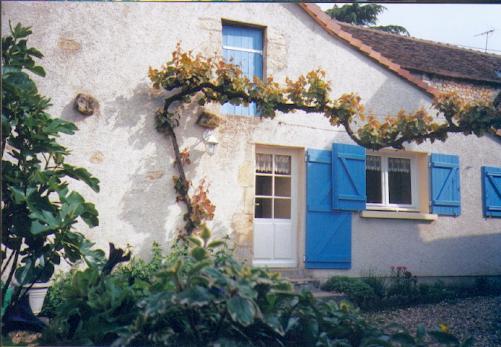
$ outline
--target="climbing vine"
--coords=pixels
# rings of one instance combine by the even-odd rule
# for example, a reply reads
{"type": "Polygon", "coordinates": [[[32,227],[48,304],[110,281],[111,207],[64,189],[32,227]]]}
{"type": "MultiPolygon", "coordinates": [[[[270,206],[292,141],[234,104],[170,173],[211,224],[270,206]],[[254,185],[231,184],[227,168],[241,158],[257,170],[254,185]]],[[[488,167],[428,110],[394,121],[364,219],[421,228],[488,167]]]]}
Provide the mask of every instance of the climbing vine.
{"type": "Polygon", "coordinates": [[[277,111],[287,113],[298,111],[324,114],[333,126],[342,126],[353,141],[361,146],[375,150],[387,147],[402,149],[405,143],[411,142],[421,143],[429,139],[432,143],[436,140],[445,141],[450,133],[474,134],[481,137],[488,131],[495,131],[501,128],[501,107],[487,100],[464,101],[458,95],[451,93],[443,94],[436,97],[432,104],[434,111],[431,113],[423,108],[410,112],[402,110],[395,115],[389,116],[382,121],[367,113],[359,96],[354,93],[346,93],[335,99],[330,97],[331,87],[323,70],[319,69],[311,71],[293,80],[287,78],[284,85],[277,83],[271,76],[264,80],[247,78],[237,65],[225,61],[220,56],[207,57],[187,51],[183,51],[178,43],[171,60],[158,69],[150,68],[149,76],[155,88],[162,88],[169,92],[169,96],[165,98],[164,106],[156,114],[157,129],[170,137],[176,158],[175,165],[180,175],[174,178],[178,201],[186,202],[187,212],[185,216],[187,233],[191,234],[203,221],[195,216],[194,202],[188,195],[190,183],[185,174],[186,154],[180,151],[174,129],[180,124],[181,113],[176,112],[176,106],[197,101],[200,106],[215,102],[220,104],[247,105],[254,101],[261,117],[273,118],[277,111]],[[435,114],[443,115],[438,118],[435,114]]]}

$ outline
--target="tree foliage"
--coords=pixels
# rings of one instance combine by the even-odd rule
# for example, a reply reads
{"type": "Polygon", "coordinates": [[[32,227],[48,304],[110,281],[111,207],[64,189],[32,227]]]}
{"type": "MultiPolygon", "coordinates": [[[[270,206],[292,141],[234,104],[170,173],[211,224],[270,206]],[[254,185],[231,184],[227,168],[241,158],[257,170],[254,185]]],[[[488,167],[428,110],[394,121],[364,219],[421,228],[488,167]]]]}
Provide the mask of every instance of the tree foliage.
{"type": "Polygon", "coordinates": [[[74,134],[77,129],[73,123],[50,116],[46,111],[50,106],[50,100],[39,93],[36,86],[29,73],[44,77],[45,73],[44,69],[35,63],[34,59],[43,57],[41,52],[27,45],[27,38],[31,33],[31,29],[18,24],[10,30],[10,35],[2,38],[2,218],[2,234],[1,265],[2,277],[5,281],[2,285],[2,299],[6,293],[14,277],[19,285],[12,296],[12,307],[27,291],[25,287],[30,287],[36,282],[47,282],[53,274],[55,265],[59,264],[62,258],[72,263],[84,257],[94,257],[100,252],[91,250],[92,244],[80,233],[75,231],[74,225],[79,218],[91,227],[98,225],[98,214],[93,204],[88,202],[78,193],[69,189],[67,177],[82,181],[95,191],[99,192],[99,181],[85,169],[66,163],[65,158],[70,152],[56,140],[62,134],[74,134]]]}
{"type": "Polygon", "coordinates": [[[336,5],[332,8],[325,11],[330,17],[340,21],[352,24],[364,26],[369,26],[374,29],[396,34],[410,36],[409,32],[403,27],[398,25],[376,26],[378,17],[381,13],[385,11],[387,7],[377,4],[369,4],[361,5],[357,3],[350,4],[346,4],[340,7],[336,5]]]}

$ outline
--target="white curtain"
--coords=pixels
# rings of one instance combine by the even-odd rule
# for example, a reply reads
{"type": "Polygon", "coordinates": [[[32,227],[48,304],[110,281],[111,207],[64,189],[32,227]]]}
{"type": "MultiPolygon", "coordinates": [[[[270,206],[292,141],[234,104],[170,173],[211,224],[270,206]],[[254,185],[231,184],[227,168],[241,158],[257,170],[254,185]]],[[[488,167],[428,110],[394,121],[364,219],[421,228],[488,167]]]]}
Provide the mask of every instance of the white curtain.
{"type": "Polygon", "coordinates": [[[409,173],[410,171],[410,161],[409,159],[399,158],[388,158],[388,171],[392,172],[409,173]]]}
{"type": "Polygon", "coordinates": [[[271,154],[265,154],[257,153],[256,156],[256,172],[267,173],[272,173],[272,169],[273,163],[271,154]]]}
{"type": "Polygon", "coordinates": [[[381,157],[376,156],[372,156],[368,155],[366,158],[366,170],[377,171],[381,171],[381,157]]]}
{"type": "Polygon", "coordinates": [[[290,156],[280,155],[276,155],[275,158],[275,173],[277,174],[290,175],[291,173],[291,158],[290,156]]]}

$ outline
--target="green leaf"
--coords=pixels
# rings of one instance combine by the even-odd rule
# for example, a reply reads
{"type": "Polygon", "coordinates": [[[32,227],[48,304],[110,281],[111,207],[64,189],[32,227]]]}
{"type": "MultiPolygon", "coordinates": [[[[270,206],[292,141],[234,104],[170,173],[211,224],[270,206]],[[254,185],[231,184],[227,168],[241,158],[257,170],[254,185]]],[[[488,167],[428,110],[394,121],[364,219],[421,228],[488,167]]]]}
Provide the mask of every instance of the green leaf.
{"type": "Polygon", "coordinates": [[[26,196],[23,191],[13,186],[11,186],[7,188],[11,191],[12,197],[12,198],[16,204],[21,204],[26,201],[26,196]]]}
{"type": "Polygon", "coordinates": [[[3,87],[10,87],[18,93],[23,94],[37,94],[37,88],[35,84],[26,73],[22,72],[18,72],[16,73],[11,73],[7,76],[2,79],[3,87]]]}
{"type": "Polygon", "coordinates": [[[4,314],[5,313],[8,306],[9,305],[12,298],[13,293],[13,289],[12,287],[8,287],[6,291],[2,301],[1,314],[1,318],[3,318],[4,314]]]}
{"type": "Polygon", "coordinates": [[[207,257],[208,254],[206,249],[205,249],[201,247],[196,247],[192,250],[191,254],[195,259],[199,261],[202,260],[207,257]]]}
{"type": "Polygon", "coordinates": [[[364,347],[393,347],[393,345],[387,341],[384,340],[380,338],[370,338],[368,339],[363,341],[361,345],[359,346],[364,347]]]}
{"type": "Polygon", "coordinates": [[[20,38],[24,38],[28,36],[32,33],[31,28],[32,27],[24,27],[20,24],[22,23],[18,23],[12,31],[12,27],[11,30],[13,37],[18,39],[20,38]]]}
{"type": "Polygon", "coordinates": [[[45,70],[40,66],[35,66],[26,68],[35,74],[39,76],[44,77],[46,76],[45,70]]]}
{"type": "Polygon", "coordinates": [[[285,336],[285,332],[280,321],[275,313],[272,313],[264,316],[264,322],[278,334],[281,336],[285,336]]]}
{"type": "Polygon", "coordinates": [[[420,323],[417,325],[416,336],[421,339],[425,337],[426,334],[426,330],[424,324],[420,323]]]}
{"type": "Polygon", "coordinates": [[[21,266],[16,269],[15,273],[15,277],[18,283],[22,286],[27,285],[25,284],[32,283],[35,279],[35,272],[32,263],[31,259],[27,259],[26,264],[21,266]]]}
{"type": "Polygon", "coordinates": [[[464,341],[461,345],[461,347],[469,347],[474,346],[475,341],[473,337],[470,337],[464,341]]]}
{"type": "Polygon", "coordinates": [[[406,333],[405,333],[400,332],[396,333],[391,336],[391,340],[392,342],[396,342],[404,346],[409,345],[413,346],[415,345],[415,341],[413,337],[410,335],[406,333]]]}
{"type": "Polygon", "coordinates": [[[237,322],[244,326],[248,326],[253,323],[256,313],[256,309],[253,302],[251,300],[237,296],[233,296],[227,303],[227,309],[229,314],[233,321],[237,322]]]}
{"type": "Polygon", "coordinates": [[[90,172],[85,169],[80,167],[76,167],[68,164],[63,164],[63,169],[58,172],[64,173],[70,177],[84,182],[92,189],[96,192],[99,192],[99,180],[91,175],[90,172]]]}
{"type": "Polygon", "coordinates": [[[188,242],[189,241],[195,245],[201,247],[203,246],[203,241],[197,237],[193,236],[189,236],[188,238],[188,242]]]}
{"type": "Polygon", "coordinates": [[[207,247],[213,249],[211,248],[216,248],[222,245],[224,245],[224,241],[222,240],[213,240],[215,241],[211,241],[207,246],[207,247]]]}
{"type": "Polygon", "coordinates": [[[213,297],[206,288],[199,286],[194,286],[183,291],[176,296],[176,298],[180,304],[189,306],[190,307],[201,307],[207,305],[212,298],[213,297]]]}
{"type": "Polygon", "coordinates": [[[454,336],[448,333],[437,331],[432,331],[428,333],[434,340],[442,344],[446,344],[459,345],[459,340],[454,336]]]}
{"type": "Polygon", "coordinates": [[[98,212],[96,209],[94,204],[85,202],[86,203],[83,203],[84,208],[84,212],[80,215],[84,222],[91,228],[99,225],[98,212]]]}
{"type": "Polygon", "coordinates": [[[28,54],[35,57],[39,58],[43,58],[43,55],[38,49],[34,48],[29,48],[27,51],[28,54]]]}
{"type": "Polygon", "coordinates": [[[206,242],[208,241],[211,235],[211,233],[207,226],[205,225],[203,225],[200,233],[200,237],[206,242]]]}
{"type": "Polygon", "coordinates": [[[48,230],[50,230],[50,228],[44,225],[43,225],[38,221],[33,221],[31,225],[30,231],[32,235],[36,236],[48,230]]]}

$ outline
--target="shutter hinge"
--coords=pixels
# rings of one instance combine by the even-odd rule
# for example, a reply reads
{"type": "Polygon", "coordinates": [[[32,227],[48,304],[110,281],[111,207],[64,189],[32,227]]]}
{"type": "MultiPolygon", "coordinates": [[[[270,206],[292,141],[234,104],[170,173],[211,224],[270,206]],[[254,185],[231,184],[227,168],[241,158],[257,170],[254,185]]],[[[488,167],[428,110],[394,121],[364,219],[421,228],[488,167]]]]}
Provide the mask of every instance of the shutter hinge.
{"type": "Polygon", "coordinates": [[[306,151],[305,156],[305,162],[308,162],[308,154],[306,151]]]}

